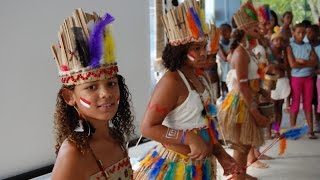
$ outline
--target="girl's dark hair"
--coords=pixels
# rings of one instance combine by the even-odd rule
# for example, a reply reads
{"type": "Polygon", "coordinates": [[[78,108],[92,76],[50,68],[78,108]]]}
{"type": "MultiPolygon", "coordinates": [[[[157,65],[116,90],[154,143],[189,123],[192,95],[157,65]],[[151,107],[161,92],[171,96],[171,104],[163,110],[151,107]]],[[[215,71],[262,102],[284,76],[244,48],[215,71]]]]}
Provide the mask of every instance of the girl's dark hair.
{"type": "MultiPolygon", "coordinates": [[[[73,90],[75,86],[62,86],[57,96],[56,109],[54,115],[54,121],[56,137],[55,153],[58,154],[60,148],[64,140],[67,139],[71,142],[75,144],[78,149],[83,153],[89,149],[89,141],[91,136],[88,136],[89,129],[90,127],[91,132],[94,132],[94,128],[90,124],[84,123],[84,132],[75,132],[74,130],[78,125],[80,117],[79,117],[78,113],[73,106],[69,106],[64,100],[62,94],[62,89],[66,88],[70,90],[73,90]]],[[[125,79],[121,75],[117,75],[120,92],[120,100],[118,109],[114,117],[110,121],[110,135],[113,137],[122,145],[125,143],[125,135],[129,136],[134,133],[134,126],[133,122],[134,118],[131,112],[132,106],[131,99],[131,95],[125,83],[125,79]]]]}
{"type": "Polygon", "coordinates": [[[231,38],[230,51],[233,52],[239,45],[242,39],[244,38],[245,34],[244,30],[239,29],[235,29],[232,33],[231,38]]]}
{"type": "Polygon", "coordinates": [[[282,18],[283,18],[287,15],[291,15],[289,16],[293,17],[293,13],[291,11],[287,11],[283,14],[282,18]]]}
{"type": "Polygon", "coordinates": [[[271,10],[270,11],[271,15],[274,19],[275,22],[274,27],[277,26],[279,26],[278,17],[275,11],[271,10]]]}
{"type": "Polygon", "coordinates": [[[163,52],[162,57],[164,67],[165,67],[171,71],[174,71],[181,68],[186,62],[187,58],[188,49],[190,45],[190,43],[182,45],[177,46],[173,46],[168,43],[165,48],[163,52]]]}

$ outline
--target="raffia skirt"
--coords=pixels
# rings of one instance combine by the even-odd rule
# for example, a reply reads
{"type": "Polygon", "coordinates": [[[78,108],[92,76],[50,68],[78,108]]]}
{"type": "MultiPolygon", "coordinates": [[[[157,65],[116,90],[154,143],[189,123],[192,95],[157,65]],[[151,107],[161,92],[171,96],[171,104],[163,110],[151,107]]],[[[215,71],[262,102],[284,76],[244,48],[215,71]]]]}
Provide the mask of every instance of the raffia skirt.
{"type": "Polygon", "coordinates": [[[249,110],[240,94],[239,90],[235,89],[228,93],[218,110],[218,119],[222,133],[223,133],[226,140],[231,142],[235,144],[244,145],[249,145],[254,147],[258,147],[264,144],[263,128],[257,126],[257,125],[249,110]]]}
{"type": "Polygon", "coordinates": [[[186,156],[173,151],[166,148],[160,144],[154,148],[139,162],[138,169],[134,171],[134,179],[139,180],[163,180],[161,179],[170,180],[195,180],[193,179],[202,180],[216,180],[216,160],[214,156],[210,156],[203,160],[191,160],[186,156]]]}

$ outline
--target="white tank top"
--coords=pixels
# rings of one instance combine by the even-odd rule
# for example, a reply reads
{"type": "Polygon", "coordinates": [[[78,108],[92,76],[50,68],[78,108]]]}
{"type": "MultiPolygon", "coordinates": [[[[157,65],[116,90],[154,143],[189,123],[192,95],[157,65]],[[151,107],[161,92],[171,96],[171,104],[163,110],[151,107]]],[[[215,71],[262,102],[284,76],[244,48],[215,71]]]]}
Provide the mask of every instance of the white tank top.
{"type": "MultiPolygon", "coordinates": [[[[206,123],[204,118],[202,115],[203,105],[200,97],[196,90],[192,90],[187,80],[183,74],[183,73],[178,70],[179,71],[177,71],[185,84],[189,92],[187,97],[184,102],[173,110],[169,112],[169,113],[164,120],[162,124],[170,128],[174,129],[183,130],[206,127],[206,123]]],[[[209,98],[209,93],[205,88],[205,90],[202,95],[202,96],[205,100],[209,98]]]]}

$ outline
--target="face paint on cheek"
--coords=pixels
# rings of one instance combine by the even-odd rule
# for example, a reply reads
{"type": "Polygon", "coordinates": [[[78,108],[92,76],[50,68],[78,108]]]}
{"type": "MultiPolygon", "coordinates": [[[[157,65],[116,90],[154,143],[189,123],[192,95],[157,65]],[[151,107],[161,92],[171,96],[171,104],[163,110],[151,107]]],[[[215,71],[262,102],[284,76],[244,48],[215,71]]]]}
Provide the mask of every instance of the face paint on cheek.
{"type": "Polygon", "coordinates": [[[194,55],[193,55],[190,53],[188,53],[187,56],[189,60],[194,61],[195,61],[195,59],[194,55]]]}
{"type": "Polygon", "coordinates": [[[89,108],[91,107],[91,102],[90,102],[87,100],[81,97],[80,98],[80,102],[84,107],[89,108]]]}

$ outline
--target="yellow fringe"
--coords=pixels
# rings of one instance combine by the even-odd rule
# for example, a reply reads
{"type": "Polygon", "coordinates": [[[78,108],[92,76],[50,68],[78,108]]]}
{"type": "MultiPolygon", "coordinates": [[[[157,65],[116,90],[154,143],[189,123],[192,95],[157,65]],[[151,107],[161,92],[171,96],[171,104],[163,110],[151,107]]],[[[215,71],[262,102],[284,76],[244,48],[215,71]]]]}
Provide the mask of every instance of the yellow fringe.
{"type": "Polygon", "coordinates": [[[287,145],[286,140],[286,138],[282,138],[279,143],[279,155],[283,155],[285,153],[287,145]]]}

